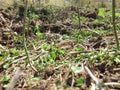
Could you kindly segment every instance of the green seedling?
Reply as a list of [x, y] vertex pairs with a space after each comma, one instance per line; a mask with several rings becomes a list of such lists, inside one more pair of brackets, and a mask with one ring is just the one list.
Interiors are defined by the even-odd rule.
[[4, 76], [2, 77], [2, 81], [5, 85], [6, 84], [10, 82], [10, 77], [6, 76]]
[[104, 15], [105, 13], [105, 9], [103, 8], [99, 8], [99, 12], [98, 15], [102, 17], [106, 16]]
[[77, 13], [73, 13], [72, 15], [72, 19], [75, 24], [79, 25], [81, 23], [86, 21], [88, 19], [82, 16], [78, 17], [78, 14]]
[[9, 49], [9, 53], [11, 57], [13, 57], [19, 55], [19, 51], [14, 48], [10, 48], [12, 49]]
[[82, 51], [84, 49], [82, 47], [78, 47], [77, 50], [78, 51]]
[[34, 26], [34, 29], [36, 33], [37, 38], [38, 37], [42, 37], [43, 35], [44, 34], [40, 32], [40, 28], [38, 26]]
[[80, 86], [84, 83], [84, 79], [85, 78], [81, 77], [77, 79], [75, 83], [76, 83], [76, 86]]
[[34, 13], [33, 12], [32, 14], [31, 12], [30, 17], [36, 20], [40, 17], [36, 14]]
[[51, 58], [53, 59], [57, 56], [57, 52], [52, 51], [51, 54]]
[[40, 37], [44, 34], [39, 31], [36, 32], [37, 37]]

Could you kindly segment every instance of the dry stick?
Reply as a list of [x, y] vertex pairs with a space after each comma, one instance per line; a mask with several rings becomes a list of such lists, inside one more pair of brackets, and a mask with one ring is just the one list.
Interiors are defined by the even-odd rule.
[[[70, 52], [66, 55], [71, 55], [84, 53], [88, 53], [92, 52], [93, 50], [85, 50], [83, 51], [76, 51]], [[108, 52], [112, 54], [116, 53], [115, 50], [110, 51], [112, 50], [108, 50]], [[102, 49], [97, 49], [93, 51], [95, 52], [97, 52], [101, 50]], [[118, 50], [118, 55], [120, 55], [120, 52]], [[119, 68], [119, 70], [120, 70], [120, 69]]]
[[13, 90], [13, 89], [15, 86], [20, 76], [21, 74], [22, 76], [22, 71], [20, 67], [19, 66], [16, 70], [15, 74], [12, 78], [6, 89], [7, 90]]
[[6, 48], [0, 44], [0, 50], [3, 49], [1, 50], [6, 50]]
[[71, 87], [73, 87], [75, 80], [74, 79], [75, 77], [73, 71], [72, 73], [72, 78]]
[[[71, 55], [84, 53], [89, 53], [93, 51], [93, 50], [85, 50], [83, 51], [77, 51], [69, 52], [68, 55]], [[94, 49], [94, 52], [100, 51], [100, 49], [96, 49], [95, 51]]]
[[23, 18], [24, 22], [23, 23], [23, 40], [25, 52], [27, 56], [28, 62], [33, 70], [36, 72], [39, 72], [37, 70], [32, 64], [30, 60], [30, 59], [27, 48], [25, 40], [25, 34], [26, 22], [27, 13], [28, 7], [28, 0], [26, 0], [25, 5], [24, 20]]
[[[115, 71], [118, 72], [116, 71], [120, 72], [120, 68], [116, 68], [112, 70]], [[119, 62], [120, 64], [120, 61]]]
[[108, 83], [104, 83], [104, 86], [113, 85], [120, 86], [120, 83], [114, 82], [106, 82]]
[[82, 65], [84, 69], [90, 76], [95, 82], [99, 89], [99, 90], [103, 90], [102, 86], [98, 80], [93, 74], [87, 66], [84, 66], [84, 64]]
[[35, 46], [31, 40], [28, 41], [31, 43], [32, 47], [33, 45], [34, 50], [37, 50]]
[[83, 26], [87, 28], [88, 29], [84, 29], [94, 33], [98, 35], [101, 35], [97, 32], [92, 30], [86, 25]]

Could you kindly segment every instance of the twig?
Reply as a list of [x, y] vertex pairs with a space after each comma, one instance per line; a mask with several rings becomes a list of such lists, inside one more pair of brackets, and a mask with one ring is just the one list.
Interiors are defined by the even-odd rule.
[[117, 71], [115, 72], [120, 71], [120, 68], [114, 68], [113, 71]]
[[[88, 53], [92, 52], [92, 50], [84, 50], [86, 51], [81, 51], [71, 52], [67, 53], [71, 55], [72, 54], [77, 54], [84, 53]], [[99, 51], [101, 50], [97, 49], [95, 50], [94, 51], [95, 52]]]
[[28, 63], [32, 69], [36, 72], [39, 72], [37, 70], [32, 64], [30, 60], [30, 59], [28, 51], [26, 44], [25, 38], [25, 34], [26, 30], [25, 32], [26, 28], [26, 20], [28, 8], [28, 0], [26, 0], [25, 5], [25, 9], [23, 21], [23, 41], [25, 52], [28, 60], [27, 64]]
[[54, 70], [56, 70], [64, 66], [64, 64], [63, 64], [61, 65], [60, 65], [54, 68]]
[[19, 66], [16, 70], [15, 74], [12, 78], [6, 89], [7, 90], [13, 90], [13, 89], [15, 86], [20, 76], [21, 74], [22, 76], [22, 71], [20, 67]]
[[31, 40], [28, 40], [31, 44], [33, 47], [34, 51], [37, 50], [34, 44]]
[[99, 89], [99, 90], [103, 90], [101, 83], [99, 81], [93, 74], [88, 67], [83, 64], [84, 65], [82, 65], [84, 69], [90, 76], [95, 82]]
[[72, 74], [72, 80], [71, 87], [73, 87], [75, 80], [74, 79], [75, 77], [73, 72]]
[[105, 83], [102, 85], [106, 86], [111, 85], [120, 86], [120, 83], [114, 82], [109, 82]]
[[3, 49], [1, 50], [6, 50], [6, 48], [0, 44], [0, 50]]
[[93, 83], [91, 83], [92, 87], [91, 85], [91, 90], [97, 90], [95, 88], [95, 84]]
[[94, 33], [98, 35], [101, 35], [97, 32], [92, 30], [86, 25], [83, 26], [87, 28], [88, 29], [84, 29]]

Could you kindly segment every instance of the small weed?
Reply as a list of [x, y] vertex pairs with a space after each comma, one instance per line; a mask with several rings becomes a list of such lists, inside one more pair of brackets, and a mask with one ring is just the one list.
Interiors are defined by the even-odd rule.
[[4, 84], [8, 84], [10, 81], [10, 77], [6, 76], [4, 76], [2, 77], [2, 81]]
[[35, 19], [35, 20], [39, 19], [39, 16], [38, 15], [34, 13], [30, 13], [30, 18]]
[[99, 12], [98, 15], [102, 17], [106, 16], [105, 15], [105, 8], [99, 8]]
[[76, 86], [80, 86], [84, 83], [84, 79], [85, 78], [81, 77], [77, 79], [75, 83], [76, 83]]
[[[72, 20], [74, 24], [79, 25], [79, 18], [77, 13], [73, 13], [72, 16]], [[80, 19], [81, 23], [87, 22], [85, 21], [88, 19], [83, 16], [80, 16]]]

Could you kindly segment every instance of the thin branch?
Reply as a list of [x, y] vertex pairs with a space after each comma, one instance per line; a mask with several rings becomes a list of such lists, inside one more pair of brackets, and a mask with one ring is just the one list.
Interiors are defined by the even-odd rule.
[[98, 35], [101, 35], [97, 32], [92, 30], [86, 25], [84, 25], [84, 27], [88, 28], [84, 30], [87, 30]]
[[106, 82], [108, 83], [104, 83], [104, 87], [105, 86], [111, 85], [120, 86], [120, 83], [114, 82]]
[[30, 60], [29, 54], [28, 51], [26, 44], [25, 38], [26, 26], [26, 20], [28, 8], [28, 0], [26, 0], [25, 5], [25, 9], [24, 16], [23, 21], [24, 19], [23, 26], [23, 41], [25, 52], [27, 56], [28, 62], [26, 63], [29, 63], [31, 68], [36, 72], [39, 72], [37, 70], [32, 64]]
[[20, 76], [21, 74], [22, 76], [22, 71], [20, 67], [19, 66], [16, 70], [15, 74], [12, 78], [6, 89], [7, 90], [13, 90]]
[[90, 76], [95, 82], [99, 89], [99, 90], [103, 90], [101, 83], [99, 81], [90, 70], [86, 65], [85, 67], [83, 63], [82, 67], [83, 65], [84, 69]]

